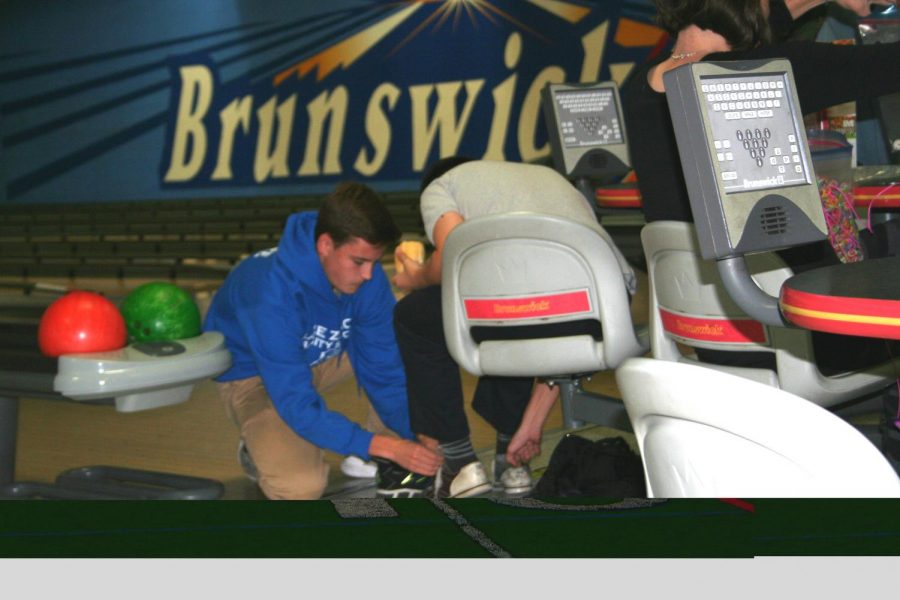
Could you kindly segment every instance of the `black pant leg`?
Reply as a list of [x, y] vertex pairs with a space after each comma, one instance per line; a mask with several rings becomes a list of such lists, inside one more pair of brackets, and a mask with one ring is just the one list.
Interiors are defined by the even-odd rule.
[[411, 427], [414, 433], [427, 435], [443, 443], [458, 440], [469, 436], [470, 432], [464, 408], [464, 400], [459, 367], [449, 353], [444, 336], [441, 306], [441, 286], [432, 286], [419, 290], [413, 291], [399, 301], [394, 310], [394, 325], [400, 352], [406, 372]]
[[499, 377], [483, 376], [478, 381], [473, 400], [473, 409], [499, 432], [508, 435], [514, 434], [518, 428], [530, 397], [534, 382], [534, 378], [511, 377]]

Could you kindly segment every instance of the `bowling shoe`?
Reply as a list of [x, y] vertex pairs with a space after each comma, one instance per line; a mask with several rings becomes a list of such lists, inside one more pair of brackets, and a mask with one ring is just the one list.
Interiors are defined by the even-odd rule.
[[360, 458], [354, 455], [348, 455], [342, 462], [340, 468], [343, 474], [349, 477], [356, 478], [375, 478], [377, 473], [377, 465], [372, 461], [364, 461]]
[[376, 496], [386, 498], [410, 498], [423, 496], [427, 490], [432, 487], [434, 478], [418, 474], [405, 469], [392, 461], [378, 457], [372, 457], [377, 466], [376, 481]]
[[445, 461], [435, 478], [433, 496], [438, 499], [443, 498], [463, 498], [483, 495], [491, 491], [493, 487], [485, 469], [480, 461], [474, 461], [462, 467], [456, 472], [451, 472]]
[[508, 495], [522, 495], [530, 492], [533, 486], [532, 479], [528, 465], [524, 465], [519, 467], [511, 467], [503, 461], [495, 461], [492, 467], [494, 477], [493, 488], [498, 491], [502, 491]]

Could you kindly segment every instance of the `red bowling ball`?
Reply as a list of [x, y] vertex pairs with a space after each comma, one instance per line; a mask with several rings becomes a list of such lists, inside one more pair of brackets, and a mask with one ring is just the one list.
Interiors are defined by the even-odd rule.
[[116, 306], [106, 298], [99, 294], [85, 291], [71, 291], [55, 301], [46, 309], [39, 324], [38, 335], [39, 348], [45, 356], [56, 357], [65, 354], [108, 351], [125, 347], [127, 339], [127, 332], [124, 319]]

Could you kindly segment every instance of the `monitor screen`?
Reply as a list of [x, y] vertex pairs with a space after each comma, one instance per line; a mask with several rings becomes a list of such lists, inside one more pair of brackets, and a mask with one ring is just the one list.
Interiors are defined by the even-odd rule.
[[793, 114], [790, 87], [785, 72], [771, 73], [709, 75], [700, 77], [701, 99], [709, 122], [713, 157], [723, 190], [727, 194], [808, 184], [811, 180], [801, 147], [805, 140], [795, 126], [803, 121]]
[[570, 90], [555, 90], [554, 99], [557, 106], [559, 132], [563, 145], [568, 148], [595, 146], [624, 143], [620, 116], [612, 88], [598, 88]]

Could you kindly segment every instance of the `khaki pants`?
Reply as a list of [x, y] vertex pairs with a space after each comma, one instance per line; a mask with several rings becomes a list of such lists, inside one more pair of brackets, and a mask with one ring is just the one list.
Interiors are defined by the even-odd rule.
[[[324, 458], [324, 451], [297, 435], [278, 415], [259, 376], [217, 384], [229, 418], [235, 423], [259, 473], [258, 484], [268, 499], [319, 499], [327, 486], [329, 467]], [[321, 394], [352, 375], [350, 361], [344, 355], [313, 367], [313, 386]], [[382, 434], [389, 433], [370, 405], [365, 429]]]

